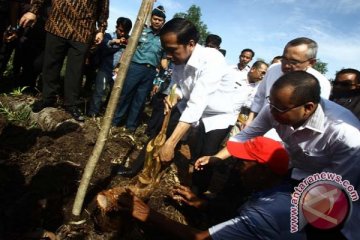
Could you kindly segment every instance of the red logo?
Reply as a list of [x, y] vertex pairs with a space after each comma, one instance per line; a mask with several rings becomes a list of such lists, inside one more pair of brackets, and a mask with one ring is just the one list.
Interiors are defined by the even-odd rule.
[[334, 184], [329, 182], [318, 182], [304, 191], [301, 203], [301, 209], [305, 218], [309, 224], [319, 229], [330, 229], [335, 227], [339, 225], [344, 222], [349, 214], [350, 210], [350, 203], [348, 195], [341, 188]]

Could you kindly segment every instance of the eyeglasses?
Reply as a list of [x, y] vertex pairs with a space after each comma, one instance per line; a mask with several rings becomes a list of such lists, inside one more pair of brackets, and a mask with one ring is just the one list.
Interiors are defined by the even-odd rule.
[[265, 75], [266, 73], [266, 71], [261, 71], [261, 69], [257, 69], [257, 72], [262, 75]]
[[296, 106], [284, 109], [281, 109], [277, 107], [270, 102], [269, 95], [268, 97], [267, 95], [266, 100], [270, 107], [270, 110], [274, 110], [273, 109], [280, 113], [284, 113], [296, 108], [297, 108], [304, 105], [305, 104], [296, 105]]
[[332, 84], [335, 86], [344, 87], [349, 87], [356, 86], [357, 84], [352, 82], [352, 80], [345, 80], [341, 81], [336, 81]]
[[296, 66], [304, 63], [312, 59], [314, 58], [309, 58], [303, 61], [293, 60], [295, 59], [289, 59], [284, 56], [282, 56], [282, 60], [284, 64], [288, 64], [292, 66]]

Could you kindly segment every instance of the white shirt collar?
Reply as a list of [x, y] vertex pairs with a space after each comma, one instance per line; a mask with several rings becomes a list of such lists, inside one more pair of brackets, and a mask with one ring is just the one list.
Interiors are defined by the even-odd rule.
[[300, 128], [302, 129], [306, 128], [316, 132], [323, 133], [324, 133], [325, 128], [324, 124], [325, 118], [325, 116], [323, 108], [323, 102], [321, 99], [321, 101], [318, 105], [316, 110], [315, 111], [305, 122]]
[[190, 66], [196, 69], [200, 67], [200, 62], [199, 60], [200, 56], [200, 52], [205, 48], [199, 44], [196, 44], [196, 45], [188, 61], [185, 66], [186, 69], [189, 65]]

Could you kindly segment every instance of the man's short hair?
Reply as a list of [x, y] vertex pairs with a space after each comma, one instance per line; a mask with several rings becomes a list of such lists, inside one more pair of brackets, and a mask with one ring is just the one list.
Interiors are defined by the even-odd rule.
[[243, 49], [240, 54], [240, 56], [245, 52], [251, 52], [252, 56], [252, 59], [255, 55], [255, 53], [252, 49], [246, 48], [247, 49]]
[[207, 48], [210, 43], [212, 48], [216, 46], [216, 48], [220, 48], [220, 47], [222, 40], [220, 36], [213, 34], [209, 34], [206, 39], [205, 41], [205, 45]]
[[318, 47], [318, 44], [313, 40], [309, 38], [304, 37], [300, 37], [290, 41], [286, 44], [285, 49], [289, 48], [287, 47], [291, 47], [298, 46], [303, 44], [307, 45], [308, 49], [307, 53], [306, 54], [307, 58], [311, 59], [312, 58], [316, 59]]
[[117, 27], [121, 25], [124, 29], [125, 33], [129, 33], [132, 27], [132, 21], [128, 18], [123, 17], [119, 17], [116, 22]]
[[177, 43], [180, 44], [187, 44], [192, 40], [196, 43], [198, 43], [200, 36], [198, 31], [193, 23], [183, 18], [174, 18], [164, 24], [160, 31], [160, 36], [162, 36], [168, 33], [173, 33], [177, 35]]
[[352, 74], [356, 75], [356, 79], [355, 79], [357, 84], [359, 84], [360, 82], [360, 71], [357, 70], [352, 68], [347, 68], [343, 69], [337, 72], [335, 78], [335, 82], [337, 78], [338, 80], [338, 76], [342, 74]]
[[320, 95], [320, 86], [319, 82], [316, 77], [311, 74], [304, 71], [294, 71], [285, 74], [278, 79], [273, 85], [271, 91], [276, 91], [285, 87], [291, 87], [294, 89], [291, 98], [291, 102], [295, 105], [304, 104], [310, 102], [319, 103], [321, 98]]
[[271, 64], [273, 64], [276, 60], [280, 60], [281, 61], [283, 57], [279, 55], [277, 56], [276, 56], [272, 59]]
[[256, 60], [258, 61], [254, 62], [251, 68], [253, 68], [257, 69], [261, 67], [262, 65], [266, 65], [268, 67], [269, 66], [266, 62], [261, 60]]

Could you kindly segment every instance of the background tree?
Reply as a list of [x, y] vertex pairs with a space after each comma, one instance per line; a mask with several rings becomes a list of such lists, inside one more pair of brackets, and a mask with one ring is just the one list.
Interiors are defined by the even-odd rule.
[[207, 25], [202, 22], [204, 21], [201, 21], [201, 16], [202, 16], [200, 7], [199, 7], [195, 5], [191, 5], [189, 9], [188, 9], [186, 13], [180, 12], [175, 14], [174, 17], [179, 17], [184, 18], [190, 21], [195, 25], [198, 30], [200, 34], [200, 40], [199, 42], [200, 44], [204, 44], [207, 36], [210, 32], [208, 32], [207, 27]]
[[327, 67], [328, 63], [323, 62], [319, 59], [318, 58], [316, 64], [312, 67], [324, 75], [328, 72], [328, 68]]

